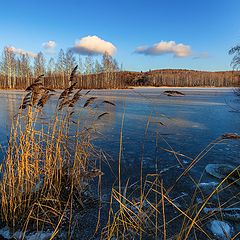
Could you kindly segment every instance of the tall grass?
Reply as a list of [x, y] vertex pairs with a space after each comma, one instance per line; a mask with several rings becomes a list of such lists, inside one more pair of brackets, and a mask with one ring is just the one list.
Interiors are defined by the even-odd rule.
[[[179, 240], [186, 239], [215, 239], [215, 237], [209, 229], [210, 220], [215, 219], [223, 221], [229, 221], [225, 217], [224, 210], [239, 206], [240, 202], [239, 187], [240, 175], [240, 165], [231, 171], [213, 188], [211, 192], [203, 192], [200, 187], [200, 183], [202, 178], [198, 179], [192, 175], [190, 170], [212, 150], [217, 145], [226, 141], [235, 140], [239, 140], [239, 135], [235, 134], [225, 134], [220, 137], [211, 143], [194, 158], [192, 158], [188, 166], [184, 166], [181, 162], [180, 157], [190, 158], [174, 150], [166, 141], [170, 149], [163, 149], [166, 151], [173, 154], [182, 169], [182, 173], [175, 176], [175, 182], [170, 185], [166, 182], [168, 178], [156, 169], [155, 173], [148, 174], [144, 177], [142, 173], [138, 182], [129, 186], [129, 178], [124, 186], [113, 186], [111, 194], [108, 222], [102, 232], [102, 239], [175, 239]], [[185, 181], [192, 182], [193, 187], [191, 192], [186, 195], [180, 192], [177, 188]], [[230, 237], [225, 231], [225, 239], [239, 239], [240, 232], [235, 232], [234, 236]]]
[[[92, 178], [102, 175], [102, 173], [97, 167], [97, 153], [92, 145], [91, 140], [94, 128], [87, 128], [81, 121], [81, 112], [85, 111], [85, 115], [90, 109], [91, 105], [95, 99], [87, 97], [88, 91], [85, 95], [81, 93], [81, 89], [75, 90], [76, 81], [74, 80], [76, 68], [75, 67], [70, 78], [70, 86], [63, 91], [59, 97], [55, 112], [50, 114], [53, 116], [44, 116], [44, 106], [55, 92], [54, 90], [45, 88], [42, 82], [42, 76], [35, 80], [32, 85], [27, 88], [28, 93], [24, 98], [18, 113], [13, 121], [5, 158], [1, 166], [1, 178], [0, 182], [1, 200], [1, 219], [6, 225], [14, 231], [21, 229], [24, 235], [28, 230], [41, 230], [47, 228], [53, 230], [52, 238], [57, 235], [60, 227], [64, 221], [68, 221], [68, 237], [71, 238], [71, 225], [73, 210], [83, 208], [88, 198], [87, 194], [89, 182]], [[74, 108], [78, 101], [81, 97], [85, 103], [76, 110]]]

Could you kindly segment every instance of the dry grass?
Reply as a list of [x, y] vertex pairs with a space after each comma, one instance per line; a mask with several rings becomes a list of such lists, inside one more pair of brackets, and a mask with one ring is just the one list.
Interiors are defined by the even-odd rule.
[[[84, 127], [81, 122], [81, 118], [76, 111], [75, 113], [74, 106], [81, 97], [81, 90], [74, 90], [76, 83], [74, 79], [76, 68], [75, 68], [70, 78], [70, 87], [64, 90], [59, 98], [54, 117], [44, 116], [43, 108], [54, 91], [43, 86], [41, 75], [35, 82], [25, 90], [30, 92], [24, 98], [18, 114], [13, 121], [7, 150], [5, 158], [1, 166], [1, 179], [0, 183], [1, 197], [1, 218], [4, 223], [14, 231], [21, 229], [24, 235], [28, 230], [40, 230], [46, 228], [53, 230], [52, 238], [57, 235], [61, 225], [66, 221], [69, 229], [67, 237], [71, 238], [71, 227], [72, 215], [74, 208], [82, 209], [88, 200], [87, 194], [89, 181], [95, 177], [102, 175], [102, 172], [96, 168], [97, 153], [91, 143], [91, 139], [93, 130]], [[87, 109], [94, 99], [88, 98], [82, 108]]]
[[[138, 181], [143, 184], [136, 183], [129, 187], [128, 180], [125, 186], [119, 186], [113, 187], [111, 196], [108, 222], [102, 233], [102, 239], [175, 239], [179, 240], [186, 239], [216, 239], [209, 230], [209, 220], [213, 219], [224, 220], [224, 210], [240, 204], [239, 189], [235, 183], [240, 181], [239, 170], [240, 166], [238, 166], [228, 174], [220, 182], [210, 193], [203, 192], [199, 185], [201, 179], [197, 180], [192, 176], [190, 170], [215, 146], [223, 141], [236, 140], [240, 139], [238, 134], [225, 134], [220, 137], [208, 145], [196, 158], [192, 159], [190, 164], [185, 168], [182, 164], [178, 156], [185, 156], [174, 151], [169, 144], [169, 149], [164, 149], [173, 154], [178, 162], [182, 169], [182, 173], [178, 176], [176, 176], [174, 184], [170, 186], [163, 182], [164, 177], [161, 173], [148, 174]], [[192, 182], [194, 187], [189, 196], [181, 195], [177, 189], [183, 178], [188, 181]], [[238, 239], [239, 231], [231, 238], [225, 233], [226, 239]], [[214, 210], [205, 212], [206, 207]], [[235, 181], [230, 180], [232, 175], [235, 177]]]

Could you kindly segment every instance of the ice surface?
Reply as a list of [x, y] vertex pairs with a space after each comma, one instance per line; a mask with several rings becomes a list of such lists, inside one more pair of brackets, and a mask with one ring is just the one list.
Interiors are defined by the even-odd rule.
[[229, 220], [236, 222], [239, 222], [240, 220], [240, 208], [204, 208], [204, 212], [207, 213], [221, 213], [221, 215], [224, 219]]
[[[226, 164], [208, 164], [205, 169], [207, 173], [217, 178], [222, 179], [226, 178], [226, 176], [229, 180], [236, 181], [238, 178], [239, 180], [239, 174], [237, 170], [235, 171], [234, 171], [236, 168], [234, 166]], [[238, 183], [239, 185], [239, 182], [235, 182]]]
[[215, 237], [217, 237], [219, 239], [224, 239], [222, 240], [229, 239], [230, 239], [232, 231], [232, 227], [227, 223], [222, 221], [217, 220], [213, 220], [211, 223], [211, 224], [210, 228]]
[[[48, 231], [38, 231], [40, 232], [36, 232], [30, 233], [25, 235], [24, 239], [29, 240], [47, 240], [51, 238], [52, 232]], [[14, 238], [18, 239], [22, 239], [23, 235], [23, 232], [17, 231], [15, 233], [11, 233], [9, 229], [7, 227], [3, 227], [5, 228], [0, 229], [0, 236], [5, 238], [6, 239], [10, 239]]]

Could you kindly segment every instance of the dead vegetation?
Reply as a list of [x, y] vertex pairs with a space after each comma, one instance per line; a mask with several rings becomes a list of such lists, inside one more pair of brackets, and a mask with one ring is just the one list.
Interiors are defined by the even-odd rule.
[[169, 96], [184, 96], [185, 94], [179, 91], [173, 90], [166, 90], [168, 91], [164, 91], [163, 94]]
[[[225, 141], [234, 140], [239, 140], [239, 135], [229, 133], [221, 136], [215, 141], [211, 143], [195, 158], [193, 158], [188, 166], [184, 166], [181, 162], [181, 158], [188, 157], [175, 152], [169, 144], [169, 150], [175, 157], [182, 169], [182, 174], [176, 176], [174, 184], [170, 185], [164, 181], [165, 177], [164, 174], [156, 170], [156, 173], [148, 174], [144, 177], [141, 174], [141, 179], [135, 184], [129, 185], [129, 178], [125, 185], [115, 186], [112, 189], [108, 222], [102, 233], [102, 239], [174, 239], [178, 240], [199, 239], [218, 239], [211, 231], [211, 221], [215, 220], [231, 222], [236, 224], [240, 219], [240, 208], [238, 207], [240, 202], [239, 187], [240, 176], [239, 173], [239, 166], [236, 166], [223, 172], [220, 182], [215, 185], [206, 192], [201, 183], [202, 176], [207, 173], [203, 173], [200, 179], [196, 179], [190, 172], [198, 162], [205, 157], [212, 148]], [[179, 194], [178, 187], [185, 181], [189, 181], [194, 185], [191, 192]], [[221, 239], [238, 239], [240, 232], [236, 231], [227, 232], [223, 227], [222, 233], [223, 235]]]
[[[21, 230], [22, 234], [21, 239], [29, 231], [39, 231], [45, 229], [52, 229], [52, 239], [56, 236], [64, 222], [68, 222], [67, 226], [68, 238], [70, 238], [73, 231], [71, 223], [72, 223], [73, 213], [77, 208], [79, 212], [87, 205], [92, 203], [96, 204], [90, 196], [88, 187], [90, 182], [93, 178], [100, 177], [103, 173], [98, 169], [99, 159], [98, 153], [90, 142], [94, 132], [94, 127], [88, 128], [82, 125], [80, 113], [83, 108], [87, 111], [94, 111], [88, 107], [97, 99], [94, 97], [88, 97], [84, 94], [84, 104], [76, 109], [75, 106], [82, 96], [81, 89], [76, 89], [75, 68], [72, 73], [69, 81], [70, 86], [61, 93], [53, 116], [44, 116], [44, 106], [55, 92], [54, 90], [44, 87], [43, 82], [43, 75], [39, 76], [26, 90], [28, 92], [23, 100], [18, 113], [13, 121], [9, 140], [5, 158], [1, 166], [1, 178], [0, 182], [1, 198], [1, 219], [3, 223], [9, 227], [12, 231]], [[91, 113], [88, 123], [92, 122], [101, 117], [96, 116]]]

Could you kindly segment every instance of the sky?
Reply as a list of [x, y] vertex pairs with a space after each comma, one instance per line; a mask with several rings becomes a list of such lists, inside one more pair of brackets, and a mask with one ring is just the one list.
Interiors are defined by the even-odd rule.
[[240, 0], [112, 0], [92, 0], [84, 1], [70, 0], [66, 1], [28, 0], [0, 1], [0, 47], [1, 51], [5, 46], [11, 47], [12, 51], [19, 55], [27, 53], [33, 58], [38, 51], [44, 52], [48, 58], [57, 56], [59, 49], [72, 50], [75, 54], [84, 56], [89, 55], [98, 56], [106, 52], [118, 60], [125, 70], [138, 71], [146, 71], [150, 69], [162, 69], [166, 68], [189, 69], [213, 71], [231, 70], [230, 64], [232, 56], [228, 56], [228, 50], [240, 42]]

